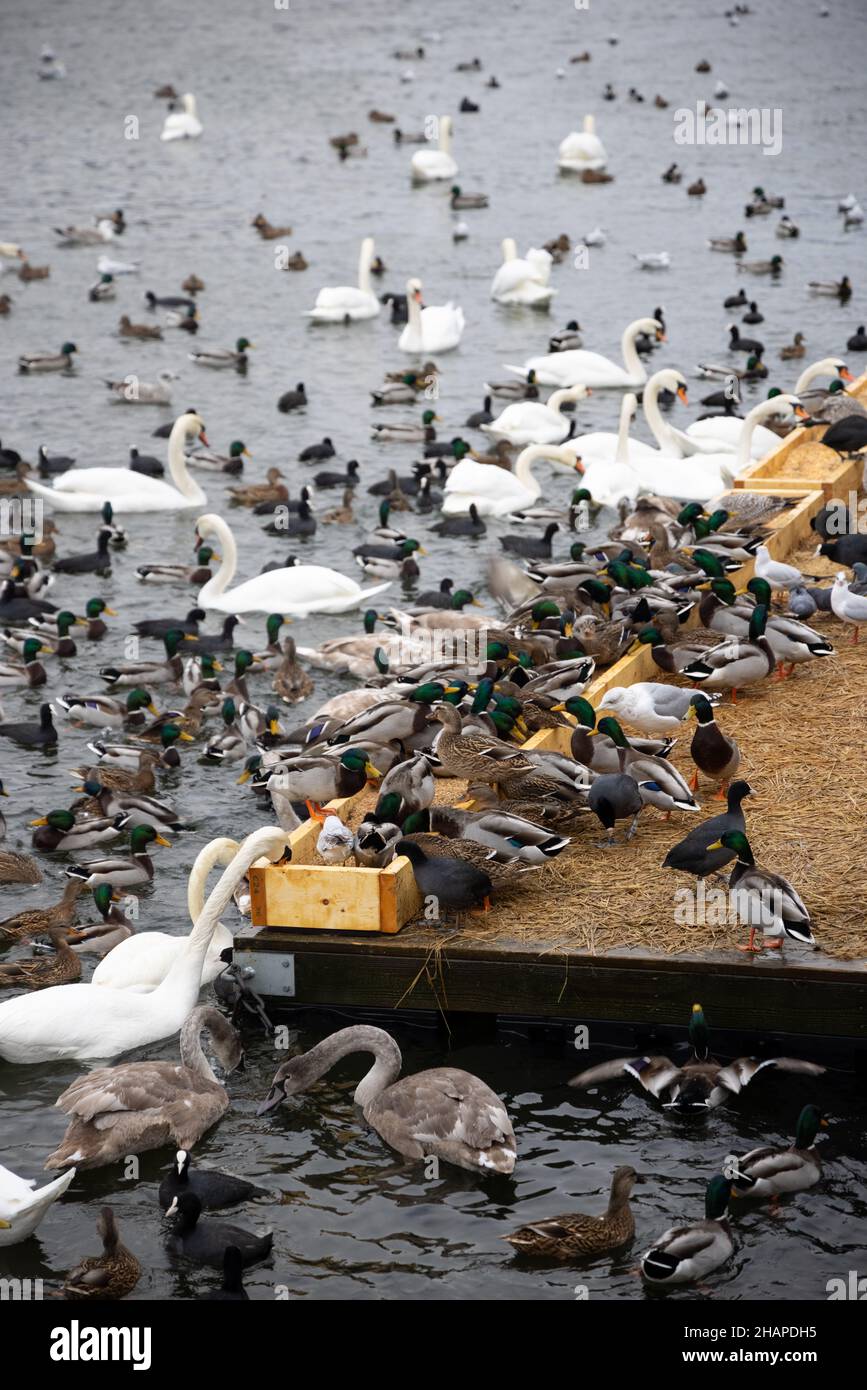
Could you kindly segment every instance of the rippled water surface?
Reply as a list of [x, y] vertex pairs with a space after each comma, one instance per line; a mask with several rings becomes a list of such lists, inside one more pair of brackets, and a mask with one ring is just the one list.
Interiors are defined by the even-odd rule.
[[[301, 447], [330, 434], [343, 461], [356, 456], [366, 485], [393, 464], [408, 472], [416, 451], [369, 441], [369, 390], [402, 361], [387, 316], [348, 328], [309, 327], [303, 316], [321, 285], [353, 282], [360, 237], [372, 233], [389, 270], [381, 288], [402, 291], [408, 275], [422, 277], [428, 303], [460, 302], [468, 323], [460, 351], [441, 358], [440, 432], [451, 438], [481, 401], [483, 381], [545, 346], [548, 333], [577, 316], [589, 347], [615, 356], [624, 323], [664, 305], [669, 337], [664, 360], [692, 375], [695, 362], [728, 359], [722, 299], [740, 284], [731, 258], [706, 251], [707, 236], [735, 234], [751, 187], [784, 193], [801, 240], [777, 243], [771, 217], [747, 225], [751, 260], [783, 250], [788, 267], [777, 282], [748, 281], [766, 316], [759, 331], [780, 387], [795, 379], [777, 352], [800, 329], [812, 358], [839, 351], [864, 315], [864, 234], [843, 232], [835, 203], [852, 186], [863, 202], [865, 12], [857, 0], [841, 0], [825, 20], [813, 0], [769, 0], [733, 29], [718, 6], [540, 3], [351, 4], [165, 3], [109, 9], [95, 0], [33, 5], [6, 0], [0, 22], [5, 144], [2, 240], [17, 240], [52, 277], [26, 286], [6, 274], [14, 309], [0, 324], [0, 437], [33, 458], [40, 442], [87, 465], [123, 464], [130, 446], [161, 453], [150, 432], [172, 412], [109, 403], [102, 378], [176, 370], [175, 407], [197, 406], [218, 449], [240, 437], [254, 454], [247, 477], [281, 466], [295, 492], [308, 475], [295, 458]], [[736, 1258], [713, 1281], [721, 1298], [823, 1298], [827, 1279], [863, 1264], [865, 1148], [854, 1081], [840, 1074], [816, 1083], [763, 1076], [737, 1104], [698, 1124], [677, 1123], [625, 1084], [580, 1097], [563, 1084], [586, 1060], [503, 1033], [497, 1042], [446, 1044], [433, 1027], [399, 1034], [408, 1071], [445, 1062], [475, 1071], [505, 1097], [518, 1134], [520, 1159], [513, 1179], [481, 1179], [456, 1171], [430, 1182], [365, 1129], [351, 1101], [365, 1062], [358, 1057], [268, 1120], [254, 1115], [276, 1065], [271, 1045], [252, 1035], [246, 1073], [231, 1078], [232, 1110], [200, 1145], [201, 1160], [253, 1176], [286, 1199], [239, 1210], [240, 1224], [274, 1225], [274, 1260], [246, 1278], [252, 1296], [394, 1298], [571, 1298], [580, 1283], [595, 1297], [638, 1299], [635, 1254], [674, 1220], [701, 1214], [703, 1185], [726, 1153], [790, 1139], [800, 1105], [815, 1098], [832, 1120], [823, 1188], [788, 1202], [776, 1219], [760, 1208], [738, 1217]], [[154, 1184], [166, 1154], [145, 1155], [138, 1183], [110, 1171], [82, 1174], [31, 1241], [1, 1253], [0, 1272], [53, 1280], [94, 1248], [97, 1207], [108, 1198], [146, 1271], [134, 1298], [187, 1296], [214, 1283], [210, 1276], [173, 1266], [164, 1252]], [[142, 561], [191, 556], [194, 514], [127, 517], [130, 544], [107, 581], [64, 579], [53, 595], [75, 610], [98, 591], [119, 613], [110, 638], [51, 676], [51, 692], [97, 690], [97, 674], [135, 618], [192, 607], [193, 592], [138, 587], [132, 573]], [[217, 834], [240, 835], [262, 822], [262, 811], [226, 769], [201, 767], [186, 753], [183, 772], [163, 781], [193, 825], [157, 856], [157, 887], [142, 894], [142, 926], [185, 931], [185, 875], [199, 846]], [[575, 1207], [601, 1211], [613, 1167], [631, 1161], [649, 1179], [636, 1190], [636, 1249], [580, 1267], [538, 1271], [514, 1264], [499, 1237], [514, 1224]], [[0, 1067], [0, 1160], [33, 1178], [65, 1127], [52, 1103], [80, 1066]], [[455, 245], [445, 187], [409, 188], [410, 150], [365, 116], [371, 106], [394, 112], [405, 129], [419, 129], [428, 114], [455, 112], [463, 95], [478, 101], [481, 113], [454, 117], [461, 186], [490, 194], [489, 210], [466, 213], [470, 238]], [[526, 248], [566, 231], [573, 240], [600, 224], [609, 238], [580, 272], [567, 260], [552, 272], [558, 294], [549, 316], [492, 306], [487, 294], [505, 234]], [[205, 279], [198, 346], [228, 345], [243, 334], [255, 344], [247, 377], [206, 373], [187, 360], [189, 339], [167, 328], [162, 343], [129, 343], [114, 336], [119, 314], [143, 320], [142, 290], [171, 295], [190, 271]], [[681, 148], [672, 144], [673, 110], [709, 96], [718, 75], [731, 87], [730, 104], [782, 110], [783, 153], [767, 159], [755, 147]], [[28, 818], [69, 802], [69, 770], [85, 757], [86, 734], [64, 729], [57, 756], [29, 758], [13, 746], [1, 750], [10, 846], [26, 847]], [[143, 262], [112, 303], [88, 303], [97, 253], [56, 248], [50, 229], [121, 205], [130, 228], [111, 253]], [[372, 522], [375, 503], [361, 490], [355, 528], [323, 528], [307, 548], [262, 537], [257, 519], [233, 511], [243, 579], [289, 548], [352, 573], [350, 550]], [[555, 174], [557, 143], [594, 110], [616, 182], [592, 188]], [[505, 524], [492, 522], [487, 542], [429, 544], [422, 586], [450, 575], [482, 594], [485, 558]], [[163, 81], [196, 93], [205, 133], [200, 142], [160, 143], [164, 107], [151, 94]], [[14, 374], [18, 352], [57, 348], [69, 338], [81, 349], [75, 376], [27, 379]], [[284, 274], [248, 224], [257, 210], [294, 230], [286, 244], [311, 262], [305, 274]], [[65, 858], [47, 856], [43, 889], [2, 889], [2, 916], [59, 893]], [[599, 391], [581, 409], [581, 428], [615, 428], [619, 396]], [[851, 274], [857, 290], [849, 305], [808, 297], [805, 282]], [[297, 641], [313, 643], [354, 627], [354, 616], [295, 623]], [[62, 554], [88, 548], [94, 518], [61, 518]], [[673, 158], [710, 190], [698, 201], [658, 177]], [[357, 128], [369, 156], [339, 164], [326, 137]], [[308, 411], [286, 418], [275, 411], [277, 395], [301, 379], [308, 385]], [[42, 84], [35, 75], [43, 42], [67, 64], [66, 80]], [[302, 1048], [345, 1020], [305, 1017], [291, 1026]], [[673, 268], [658, 276], [637, 270], [631, 252], [669, 251]], [[428, 52], [407, 84], [392, 50], [421, 42]], [[37, 710], [39, 694], [4, 693], [7, 719]], [[198, 474], [213, 509], [225, 512], [225, 478]], [[571, 480], [543, 465], [547, 496], [567, 498]], [[263, 622], [253, 617], [243, 642], [262, 646]], [[344, 686], [319, 675], [315, 703]], [[139, 140], [124, 139], [126, 117], [138, 117]], [[478, 54], [483, 74], [454, 71]], [[643, 106], [624, 100], [630, 85], [645, 92]], [[710, 78], [693, 72], [702, 56], [714, 63]], [[671, 100], [668, 112], [651, 105], [657, 89]], [[408, 528], [429, 543], [425, 517]], [[599, 100], [608, 80], [621, 99]], [[173, 1057], [173, 1041], [148, 1054]], [[567, 62], [588, 47], [592, 63]]]

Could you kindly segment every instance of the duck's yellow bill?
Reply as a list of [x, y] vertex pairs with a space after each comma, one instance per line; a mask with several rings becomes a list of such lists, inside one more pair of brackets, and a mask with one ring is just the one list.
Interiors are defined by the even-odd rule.
[[171, 847], [171, 842], [161, 835], [157, 834], [155, 841], [158, 844], [167, 847]]
[[37, 826], [44, 826], [48, 823], [46, 817], [42, 817], [29, 822], [30, 826], [36, 827]]

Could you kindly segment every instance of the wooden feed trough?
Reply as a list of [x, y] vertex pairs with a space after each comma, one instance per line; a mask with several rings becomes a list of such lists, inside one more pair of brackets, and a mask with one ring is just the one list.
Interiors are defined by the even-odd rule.
[[[789, 435], [768, 456], [745, 469], [733, 483], [736, 489], [762, 490], [765, 483], [822, 490], [826, 502], [835, 499], [847, 502], [850, 490], [859, 491], [865, 459], [861, 456], [842, 462], [839, 455], [819, 442], [826, 426], [797, 429]], [[852, 385], [847, 394], [867, 405], [867, 373], [863, 373]]]

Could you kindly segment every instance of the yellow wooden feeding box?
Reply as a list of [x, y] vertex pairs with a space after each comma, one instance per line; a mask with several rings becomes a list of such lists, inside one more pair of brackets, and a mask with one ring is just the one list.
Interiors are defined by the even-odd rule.
[[[859, 456], [849, 460], [841, 460], [839, 455], [821, 444], [820, 438], [826, 426], [797, 429], [784, 439], [769, 455], [747, 468], [733, 483], [736, 488], [762, 491], [765, 484], [793, 486], [801, 489], [822, 491], [825, 501], [836, 499], [848, 504], [850, 490], [858, 491], [861, 486], [865, 458]], [[867, 372], [853, 383], [847, 394], [863, 404], [867, 404]]]
[[[250, 872], [252, 926], [322, 931], [393, 934], [419, 915], [423, 905], [409, 860], [402, 856], [383, 869], [327, 865], [317, 862], [316, 851], [320, 825], [308, 820], [290, 836], [291, 862], [253, 866]], [[767, 486], [753, 491], [790, 498], [792, 505], [769, 522], [768, 548], [775, 558], [782, 559], [810, 535], [810, 520], [822, 507], [825, 493], [792, 486]], [[658, 678], [659, 671], [646, 644], [630, 652], [591, 681], [584, 693], [595, 707], [609, 688]], [[527, 740], [526, 748], [544, 748], [569, 756], [573, 722], [558, 728], [544, 730]], [[333, 800], [326, 809], [344, 818], [363, 792], [354, 797]], [[752, 561], [730, 577], [741, 588], [752, 575]], [[455, 782], [455, 801], [463, 784]]]

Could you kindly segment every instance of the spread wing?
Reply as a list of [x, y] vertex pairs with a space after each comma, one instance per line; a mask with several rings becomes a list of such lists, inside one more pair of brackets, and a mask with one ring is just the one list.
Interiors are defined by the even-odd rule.
[[769, 1067], [775, 1067], [782, 1071], [815, 1076], [823, 1074], [826, 1070], [823, 1066], [798, 1059], [784, 1057], [761, 1060], [742, 1056], [720, 1069], [717, 1078], [717, 1086], [726, 1088], [730, 1094], [737, 1094], [762, 1070]]
[[617, 1058], [584, 1071], [569, 1081], [569, 1086], [581, 1089], [628, 1074], [638, 1080], [644, 1089], [657, 1098], [674, 1084], [681, 1077], [681, 1069], [664, 1056]]

